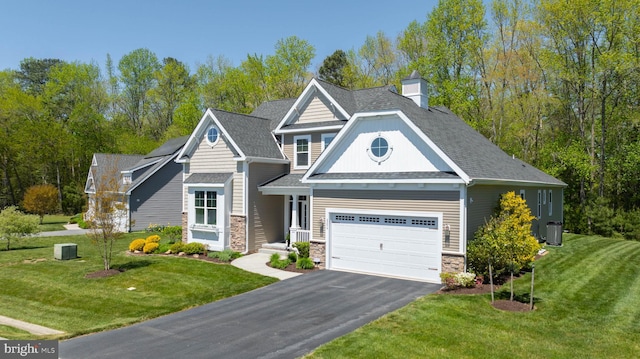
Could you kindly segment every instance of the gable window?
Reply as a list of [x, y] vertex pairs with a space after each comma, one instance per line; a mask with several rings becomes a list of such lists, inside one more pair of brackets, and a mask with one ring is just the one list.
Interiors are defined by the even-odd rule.
[[219, 135], [219, 131], [216, 126], [211, 126], [207, 131], [207, 135], [206, 139], [209, 145], [215, 145], [217, 142], [220, 136]]
[[324, 151], [328, 145], [332, 142], [336, 135], [336, 133], [327, 133], [321, 135], [321, 150]]
[[217, 199], [217, 191], [195, 191], [195, 195], [194, 197], [195, 201], [194, 205], [195, 211], [195, 223], [197, 224], [216, 225]]
[[548, 210], [549, 216], [552, 216], [552, 211], [553, 207], [552, 202], [552, 190], [549, 190], [548, 195]]
[[386, 138], [385, 138], [379, 134], [376, 138], [373, 139], [367, 151], [371, 159], [375, 161], [379, 164], [389, 158], [391, 154], [393, 148], [389, 144]]
[[310, 163], [310, 140], [311, 140], [310, 136], [294, 136], [294, 168], [308, 168]]

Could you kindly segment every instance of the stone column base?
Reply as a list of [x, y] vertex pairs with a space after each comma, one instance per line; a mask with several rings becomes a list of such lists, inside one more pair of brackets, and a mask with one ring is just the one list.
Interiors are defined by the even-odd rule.
[[246, 219], [244, 216], [236, 215], [230, 215], [230, 249], [237, 252], [243, 252], [247, 251], [246, 244]]
[[326, 263], [324, 262], [326, 257], [326, 245], [325, 241], [310, 241], [310, 257], [312, 260], [317, 259], [321, 260], [318, 266], [321, 270], [326, 268]]
[[187, 243], [188, 239], [188, 216], [187, 212], [183, 212], [182, 215], [182, 237], [181, 239], [183, 243]]
[[461, 255], [442, 254], [442, 272], [452, 272], [457, 273], [465, 271], [465, 257]]

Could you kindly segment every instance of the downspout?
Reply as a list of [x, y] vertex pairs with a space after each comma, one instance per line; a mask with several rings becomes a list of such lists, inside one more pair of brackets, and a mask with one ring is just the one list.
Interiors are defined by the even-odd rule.
[[467, 248], [468, 238], [467, 234], [468, 230], [468, 224], [469, 198], [469, 193], [468, 189], [476, 184], [473, 180], [470, 180], [468, 184], [466, 184], [464, 190], [465, 190], [464, 207], [464, 217], [463, 221], [464, 227], [464, 239], [463, 243], [464, 249], [463, 254], [464, 252], [464, 270], [466, 271], [468, 267], [467, 262], [468, 257], [467, 256]]
[[243, 163], [244, 174], [243, 179], [243, 212], [245, 216], [245, 251], [242, 252], [242, 254], [247, 254], [249, 251], [249, 209], [248, 211], [249, 190], [248, 186], [249, 182], [248, 180], [249, 176], [249, 168], [250, 160], [248, 160]]

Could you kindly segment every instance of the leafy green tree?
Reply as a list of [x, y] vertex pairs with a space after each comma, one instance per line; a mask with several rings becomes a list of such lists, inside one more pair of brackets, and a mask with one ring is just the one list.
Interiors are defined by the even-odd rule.
[[265, 60], [267, 77], [267, 87], [271, 99], [292, 98], [298, 96], [304, 88], [309, 77], [308, 69], [315, 54], [315, 50], [313, 46], [306, 41], [294, 36], [279, 40], [275, 47], [275, 54], [267, 56]]
[[23, 207], [29, 212], [38, 215], [40, 219], [40, 224], [42, 224], [44, 215], [47, 214], [57, 213], [60, 208], [60, 204], [58, 191], [56, 187], [50, 184], [43, 184], [39, 185], [35, 185], [28, 188], [23, 199]]
[[139, 136], [143, 135], [144, 124], [148, 114], [149, 102], [148, 95], [150, 90], [156, 86], [157, 82], [155, 75], [160, 68], [160, 64], [155, 54], [149, 50], [144, 48], [139, 48], [123, 56], [118, 64], [122, 89], [119, 100], [120, 108], [128, 121], [130, 128], [134, 130]]
[[348, 63], [347, 56], [345, 52], [341, 50], [336, 50], [334, 53], [328, 56], [324, 59], [322, 64], [319, 70], [319, 78], [328, 82], [334, 84], [338, 86], [345, 87], [344, 70]]
[[34, 234], [39, 232], [39, 220], [38, 216], [32, 215], [27, 215], [21, 212], [14, 206], [10, 206], [0, 212], [0, 239], [7, 241], [6, 250], [10, 250], [11, 240], [15, 241], [23, 237]]
[[51, 69], [58, 65], [63, 63], [63, 61], [58, 59], [37, 59], [30, 57], [32, 58], [27, 58], [21, 61], [20, 68], [16, 73], [16, 78], [26, 92], [35, 95], [41, 94], [45, 85], [48, 81]]

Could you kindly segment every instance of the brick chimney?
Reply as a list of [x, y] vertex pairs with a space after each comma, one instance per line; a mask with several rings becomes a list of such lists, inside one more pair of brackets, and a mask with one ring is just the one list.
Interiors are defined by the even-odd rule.
[[421, 76], [417, 70], [413, 70], [413, 72], [407, 77], [402, 80], [402, 95], [411, 99], [419, 106], [424, 108], [428, 108], [427, 82]]

